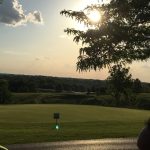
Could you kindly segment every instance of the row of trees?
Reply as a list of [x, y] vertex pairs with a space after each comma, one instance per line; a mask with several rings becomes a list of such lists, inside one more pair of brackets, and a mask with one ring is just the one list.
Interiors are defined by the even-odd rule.
[[[115, 68], [120, 66], [115, 66], [117, 67], [114, 67], [111, 74], [107, 79], [106, 81], [92, 80], [62, 78], [54, 78], [54, 82], [52, 77], [41, 77], [43, 76], [37, 78], [37, 76], [29, 76], [13, 75], [13, 79], [11, 75], [2, 75], [3, 79], [1, 77], [0, 82], [0, 103], [7, 103], [7, 99], [8, 101], [10, 97], [10, 91], [13, 92], [65, 92], [63, 91], [70, 92], [85, 92], [88, 94], [94, 93], [98, 95], [105, 94], [110, 94], [114, 97], [118, 99], [120, 99], [122, 95], [128, 96], [129, 98], [129, 93], [138, 93], [143, 92], [143, 85], [140, 81], [139, 79], [133, 80], [131, 79], [131, 75], [128, 75], [128, 70], [124, 70], [123, 68], [120, 68], [120, 72], [119, 70]], [[49, 81], [46, 79], [48, 79], [52, 82], [47, 82]], [[150, 83], [149, 85], [148, 83], [149, 87], [150, 89]], [[126, 72], [126, 74], [123, 73]], [[41, 82], [44, 81], [46, 82]], [[37, 84], [40, 83], [42, 84]]]
[[[106, 90], [108, 83], [107, 81], [102, 80], [81, 79], [69, 78], [52, 77], [40, 76], [19, 75], [0, 74], [0, 79], [3, 80], [7, 80], [9, 85], [9, 90], [13, 92], [35, 92], [41, 89], [42, 90], [44, 91], [52, 89], [54, 91], [60, 90], [61, 91], [72, 91], [81, 92], [85, 92], [88, 90], [94, 92], [95, 92], [100, 89], [102, 91]], [[146, 86], [150, 88], [150, 84], [148, 83], [142, 83], [137, 79], [132, 81], [134, 81], [134, 82], [138, 80], [142, 87], [139, 87], [142, 89], [138, 92], [144, 92]], [[134, 85], [131, 87], [137, 91], [137, 88]], [[121, 80], [118, 78], [117, 76], [118, 80]], [[113, 72], [112, 75], [114, 74]]]
[[105, 87], [106, 85], [105, 81], [97, 80], [84, 79], [66, 78], [53, 77], [39, 76], [35, 76], [21, 75], [17, 75], [1, 74], [0, 77], [0, 79], [4, 79], [8, 81], [10, 91], [15, 92], [37, 92], [41, 90], [45, 91], [70, 91], [81, 92], [85, 92], [89, 89], [93, 91], [97, 91], [95, 90], [98, 89], [102, 87]]

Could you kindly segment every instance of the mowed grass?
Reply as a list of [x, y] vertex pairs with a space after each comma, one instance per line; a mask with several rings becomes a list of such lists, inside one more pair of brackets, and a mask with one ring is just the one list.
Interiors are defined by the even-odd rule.
[[[150, 117], [150, 111], [142, 110], [127, 109], [104, 107], [96, 106], [74, 105], [60, 105], [52, 104], [42, 105], [36, 104], [38, 105], [12, 105], [0, 106], [0, 144], [5, 145], [9, 144], [26, 143], [46, 142], [57, 141], [73, 140], [86, 139], [106, 138], [129, 137], [136, 137], [143, 126], [145, 121]], [[54, 128], [55, 122], [53, 118], [53, 112], [60, 112], [60, 128], [58, 131]]]

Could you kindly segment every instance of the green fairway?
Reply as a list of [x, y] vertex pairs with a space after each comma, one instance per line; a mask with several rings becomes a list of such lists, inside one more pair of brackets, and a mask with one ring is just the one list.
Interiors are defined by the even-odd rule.
[[[73, 105], [54, 105], [56, 104], [41, 105], [12, 105], [0, 106], [0, 144], [4, 145], [7, 144], [25, 143], [42, 142], [60, 141], [67, 140], [90, 139], [99, 138], [122, 137], [136, 137], [143, 126], [144, 122], [150, 117], [150, 111], [141, 110], [125, 109], [95, 106]], [[54, 129], [55, 121], [53, 118], [53, 112], [60, 112], [61, 117], [60, 122], [60, 128], [58, 131]]]

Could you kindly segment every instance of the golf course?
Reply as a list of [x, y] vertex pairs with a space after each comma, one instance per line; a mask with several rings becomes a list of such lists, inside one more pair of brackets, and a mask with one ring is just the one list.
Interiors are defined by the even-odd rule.
[[[75, 105], [45, 104], [30, 104], [26, 105], [0, 105], [0, 140], [2, 145], [6, 145], [24, 143], [30, 143], [47, 142], [58, 141], [92, 139], [110, 138], [129, 137], [137, 137], [146, 120], [150, 117], [150, 111], [146, 110], [142, 110], [119, 108], [107, 107], [95, 106], [79, 105]], [[59, 126], [59, 130], [55, 129], [55, 120], [53, 119], [53, 115], [55, 112], [60, 113]]]

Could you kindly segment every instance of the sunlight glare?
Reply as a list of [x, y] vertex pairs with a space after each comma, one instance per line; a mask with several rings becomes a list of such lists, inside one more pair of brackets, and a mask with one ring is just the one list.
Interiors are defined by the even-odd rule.
[[88, 15], [87, 13], [88, 18], [93, 22], [96, 23], [100, 21], [101, 17], [100, 13], [96, 10], [92, 10], [94, 11], [90, 11]]
[[[101, 4], [106, 2], [108, 0], [81, 0], [79, 4], [78, 2], [78, 5], [76, 5], [75, 9], [79, 10], [79, 11], [83, 9], [87, 6], [94, 4]], [[101, 20], [101, 16], [100, 12], [96, 11], [98, 10], [92, 10], [94, 11], [84, 12], [88, 15], [87, 16], [93, 25], [97, 23]], [[75, 24], [75, 28], [79, 30], [86, 31], [89, 27], [87, 27], [84, 23], [82, 23], [76, 22]], [[91, 25], [90, 28], [95, 28], [92, 26]]]

